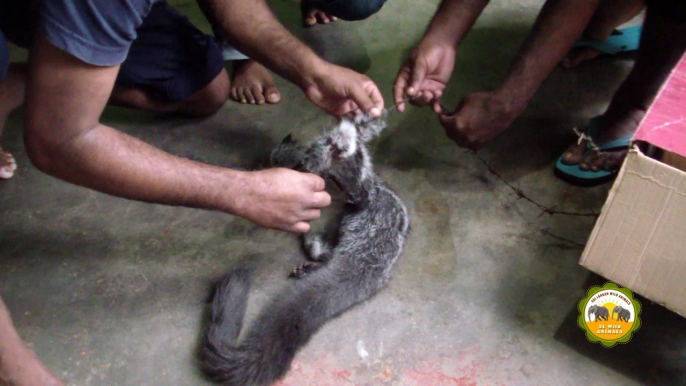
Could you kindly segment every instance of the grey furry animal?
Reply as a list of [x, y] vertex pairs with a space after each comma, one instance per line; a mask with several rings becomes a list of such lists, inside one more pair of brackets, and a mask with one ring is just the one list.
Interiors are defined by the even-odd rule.
[[306, 148], [298, 145], [288, 138], [271, 153], [271, 163], [314, 173], [333, 180], [347, 196], [347, 204], [334, 239], [321, 235], [309, 235], [303, 238], [303, 246], [312, 261], [296, 268], [291, 275], [295, 280], [288, 285], [262, 309], [255, 322], [249, 327], [243, 342], [238, 342], [247, 303], [250, 283], [249, 272], [244, 269], [236, 270], [228, 274], [217, 287], [212, 306], [210, 324], [201, 350], [202, 368], [212, 380], [233, 386], [257, 386], [270, 385], [286, 374], [295, 355], [327, 321], [377, 293], [387, 284], [394, 264], [402, 252], [410, 226], [407, 210], [400, 198], [374, 173], [366, 144], [385, 128], [385, 119], [364, 117], [344, 120], [333, 129], [317, 138]]
[[591, 313], [595, 315], [595, 320], [603, 320], [607, 321], [608, 319], [609, 314], [608, 309], [602, 306], [594, 305], [588, 308], [588, 315], [589, 321], [591, 317]]
[[629, 310], [624, 308], [620, 306], [615, 306], [612, 312], [612, 319], [615, 319], [614, 317], [615, 313], [617, 314], [617, 318], [616, 320], [620, 321], [623, 320], [626, 322], [628, 322], [631, 316], [631, 314]]

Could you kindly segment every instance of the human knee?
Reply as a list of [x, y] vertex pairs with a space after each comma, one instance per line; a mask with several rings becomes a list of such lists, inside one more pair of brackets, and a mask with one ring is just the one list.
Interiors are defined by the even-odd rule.
[[228, 99], [229, 94], [230, 82], [226, 71], [222, 71], [210, 84], [189, 98], [180, 109], [184, 113], [195, 116], [205, 116], [213, 114], [221, 108]]

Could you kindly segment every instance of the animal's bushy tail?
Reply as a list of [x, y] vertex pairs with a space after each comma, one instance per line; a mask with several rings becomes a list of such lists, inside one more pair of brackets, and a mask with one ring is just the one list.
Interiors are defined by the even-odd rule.
[[250, 286], [250, 272], [246, 269], [237, 269], [226, 275], [216, 288], [211, 310], [210, 323], [201, 350], [201, 364], [205, 373], [213, 380], [231, 385], [246, 385], [245, 380], [235, 377], [240, 375], [240, 369], [234, 368], [245, 362], [246, 353], [236, 347], [237, 340], [242, 328], [245, 311], [247, 306]]
[[249, 287], [247, 274], [234, 271], [219, 285], [214, 300], [210, 325], [202, 350], [202, 368], [212, 380], [232, 386], [261, 386], [270, 385], [285, 375], [298, 350], [304, 346], [318, 329], [329, 320], [357, 303], [368, 298], [383, 285], [379, 280], [369, 284], [343, 280], [339, 276], [320, 271], [290, 284], [280, 294], [269, 301], [249, 328], [240, 346], [235, 344], [241, 328], [247, 300]]

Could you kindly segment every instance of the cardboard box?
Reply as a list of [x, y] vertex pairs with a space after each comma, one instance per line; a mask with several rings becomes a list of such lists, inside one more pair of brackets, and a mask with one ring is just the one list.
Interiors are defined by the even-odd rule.
[[686, 55], [675, 68], [650, 108], [634, 137], [633, 145], [617, 177], [581, 258], [580, 264], [592, 271], [686, 317]]

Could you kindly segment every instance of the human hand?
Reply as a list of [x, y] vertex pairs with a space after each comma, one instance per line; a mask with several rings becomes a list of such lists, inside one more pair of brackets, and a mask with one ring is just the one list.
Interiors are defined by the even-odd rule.
[[313, 174], [297, 172], [289, 169], [277, 168], [251, 172], [246, 183], [236, 214], [252, 221], [261, 226], [298, 233], [307, 233], [310, 229], [309, 222], [320, 217], [321, 209], [331, 204], [331, 197], [325, 190], [325, 181], [320, 177]]
[[462, 99], [452, 113], [439, 113], [439, 119], [447, 134], [458, 146], [476, 150], [487, 145], [500, 134], [505, 131], [520, 112], [504, 98], [495, 92], [480, 92], [469, 94]]
[[327, 64], [325, 69], [317, 73], [305, 88], [305, 93], [308, 99], [332, 115], [339, 117], [351, 112], [357, 113], [362, 112], [375, 116], [380, 116], [384, 107], [383, 98], [378, 88], [370, 78], [349, 69], [331, 64]]
[[423, 105], [432, 104], [433, 110], [437, 113], [441, 113], [440, 98], [451, 76], [455, 63], [455, 49], [452, 45], [426, 43], [422, 42], [410, 52], [409, 56], [399, 70], [393, 89], [394, 101], [398, 106], [398, 111], [404, 111], [406, 105], [402, 102], [406, 94], [412, 98], [412, 104]]

